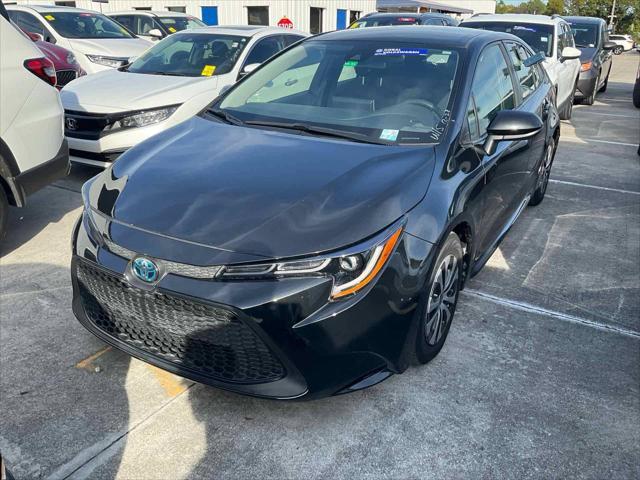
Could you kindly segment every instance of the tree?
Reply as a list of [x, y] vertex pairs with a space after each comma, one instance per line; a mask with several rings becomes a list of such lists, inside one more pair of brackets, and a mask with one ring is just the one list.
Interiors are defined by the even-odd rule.
[[564, 0], [548, 0], [546, 8], [546, 14], [549, 15], [557, 14], [560, 15], [564, 14]]

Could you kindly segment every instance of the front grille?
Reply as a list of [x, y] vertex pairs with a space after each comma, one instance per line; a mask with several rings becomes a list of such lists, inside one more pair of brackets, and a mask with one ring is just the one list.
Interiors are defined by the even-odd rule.
[[104, 129], [115, 121], [114, 116], [107, 114], [95, 114], [84, 112], [65, 110], [65, 135], [68, 137], [95, 140], [99, 139], [104, 133]]
[[56, 72], [57, 82], [57, 86], [62, 87], [66, 85], [73, 80], [77, 79], [77, 72], [74, 70], [58, 70]]
[[120, 278], [84, 261], [77, 261], [76, 269], [80, 299], [88, 320], [102, 332], [150, 355], [172, 363], [179, 367], [219, 381], [244, 384], [262, 383], [282, 379], [285, 374], [284, 367], [252, 329], [229, 310], [162, 293], [145, 291], [131, 286]]

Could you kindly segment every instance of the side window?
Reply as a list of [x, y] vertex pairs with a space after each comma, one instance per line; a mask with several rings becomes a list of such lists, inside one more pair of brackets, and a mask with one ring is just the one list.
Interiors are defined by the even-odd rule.
[[521, 87], [522, 98], [525, 99], [539, 87], [539, 80], [535, 66], [525, 66], [524, 61], [530, 56], [521, 45], [509, 43], [506, 46], [516, 74], [517, 79]]
[[153, 22], [153, 18], [144, 15], [140, 15], [137, 19], [137, 28], [134, 32], [138, 35], [148, 35], [149, 31], [155, 28]]
[[499, 110], [513, 109], [515, 105], [515, 99], [514, 88], [509, 68], [501, 49], [498, 45], [491, 45], [482, 52], [478, 61], [472, 87], [472, 92], [476, 102], [476, 113], [478, 117], [479, 128], [481, 135], [485, 133], [487, 128]]
[[567, 46], [571, 47], [575, 47], [575, 41], [572, 30], [571, 29], [569, 25], [564, 25], [564, 27], [567, 33], [566, 32], [567, 38]]
[[258, 64], [262, 63], [272, 56], [279, 52], [282, 48], [279, 40], [279, 36], [270, 36], [272, 37], [267, 37], [260, 40], [256, 43], [245, 61], [244, 65]]
[[24, 12], [17, 12], [17, 17], [16, 22], [20, 28], [30, 33], [34, 33], [39, 34], [47, 41], [52, 41], [48, 38], [49, 33], [42, 23], [34, 16], [28, 13]]
[[121, 16], [117, 16], [113, 17], [116, 21], [124, 26], [130, 30], [130, 31], [135, 32], [134, 22], [134, 18], [133, 16], [125, 15], [119, 15]]

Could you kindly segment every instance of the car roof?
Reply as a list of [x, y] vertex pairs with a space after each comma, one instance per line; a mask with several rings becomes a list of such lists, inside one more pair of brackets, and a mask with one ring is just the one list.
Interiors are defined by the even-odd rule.
[[402, 12], [375, 12], [362, 16], [359, 20], [374, 18], [395, 18], [399, 17], [412, 18], [439, 17], [439, 18], [446, 17], [451, 18], [449, 15], [441, 13], [433, 12], [422, 13]]
[[110, 12], [105, 14], [109, 16], [118, 15], [133, 15], [131, 14], [140, 15], [144, 15], [160, 17], [193, 17], [193, 15], [181, 12], [163, 11], [133, 10], [124, 11]]
[[554, 25], [563, 20], [561, 17], [552, 17], [545, 15], [519, 14], [479, 14], [463, 20], [461, 23], [474, 22], [476, 21], [481, 22], [511, 22], [522, 23], [539, 24]]
[[20, 5], [6, 5], [7, 10], [15, 10], [22, 9], [31, 10], [35, 11], [39, 13], [50, 12], [83, 12], [97, 14], [101, 13], [91, 10], [83, 9], [72, 7], [61, 6], [51, 5], [28, 5], [22, 4]]
[[403, 42], [431, 42], [438, 45], [445, 45], [450, 48], [468, 48], [471, 43], [489, 43], [497, 40], [516, 39], [518, 38], [506, 33], [477, 29], [459, 27], [439, 26], [420, 26], [413, 28], [399, 28], [395, 26], [382, 26], [373, 28], [340, 30], [321, 34], [309, 39], [338, 40], [355, 41], [359, 40], [380, 42], [382, 47], [384, 41]]
[[600, 24], [604, 23], [604, 20], [600, 18], [595, 17], [577, 16], [563, 16], [562, 18], [567, 21], [569, 22], [578, 23], [585, 23]]
[[256, 36], [264, 36], [275, 33], [282, 34], [291, 34], [304, 36], [308, 36], [309, 34], [296, 30], [286, 29], [280, 27], [236, 25], [231, 25], [227, 26], [212, 26], [193, 28], [179, 32], [176, 34], [193, 33], [223, 34], [253, 37]]

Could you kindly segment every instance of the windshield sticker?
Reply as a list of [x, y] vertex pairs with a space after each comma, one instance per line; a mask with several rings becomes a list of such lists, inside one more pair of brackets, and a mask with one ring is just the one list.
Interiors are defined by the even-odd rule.
[[55, 17], [52, 15], [45, 15], [44, 17], [46, 20], [51, 21], [55, 20]]
[[527, 31], [534, 32], [538, 31], [535, 28], [522, 26], [517, 25], [513, 27], [513, 31]]
[[403, 55], [424, 56], [428, 55], [428, 50], [420, 48], [413, 49], [403, 48], [380, 48], [375, 51], [374, 56], [399, 56]]
[[216, 69], [216, 66], [210, 65], [205, 65], [202, 70], [201, 75], [204, 76], [212, 76]]
[[168, 30], [172, 33], [175, 33], [177, 31], [174, 27], [170, 26], [169, 28], [168, 26]]
[[381, 133], [379, 138], [383, 140], [392, 141], [396, 141], [397, 138], [399, 133], [399, 130], [393, 129], [383, 129]]
[[445, 110], [441, 119], [437, 125], [431, 129], [431, 135], [430, 135], [433, 140], [438, 141], [445, 130], [450, 120], [450, 110]]
[[356, 67], [358, 64], [358, 60], [348, 60], [344, 63], [344, 67]]
[[548, 38], [546, 37], [542, 37], [540, 38], [541, 42], [546, 42], [544, 43], [548, 42]]

